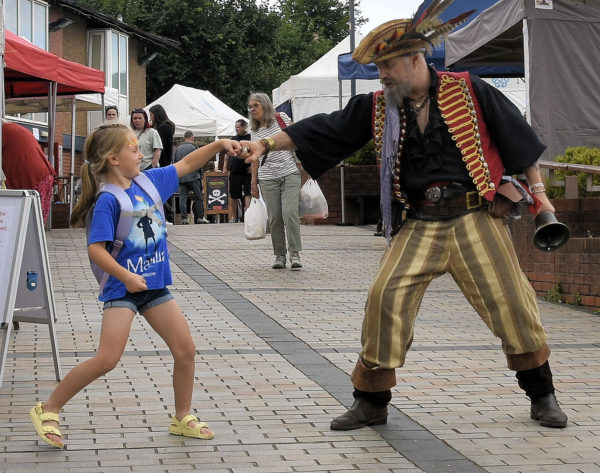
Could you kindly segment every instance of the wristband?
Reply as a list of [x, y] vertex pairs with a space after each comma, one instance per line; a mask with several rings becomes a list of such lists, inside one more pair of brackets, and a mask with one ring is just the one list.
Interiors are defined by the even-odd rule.
[[261, 161], [260, 166], [262, 166], [265, 164], [268, 154], [271, 149], [274, 149], [270, 146], [273, 144], [274, 146], [274, 141], [272, 138], [268, 137], [263, 139], [262, 139], [258, 142], [261, 143], [265, 148], [265, 152]]
[[261, 140], [261, 142], [264, 142], [265, 146], [268, 147], [268, 151], [272, 151], [276, 150], [276, 144], [274, 138], [273, 138], [270, 136]]
[[530, 186], [530, 191], [535, 194], [536, 193], [544, 193], [546, 190], [544, 183], [540, 182], [538, 183], [536, 183]]

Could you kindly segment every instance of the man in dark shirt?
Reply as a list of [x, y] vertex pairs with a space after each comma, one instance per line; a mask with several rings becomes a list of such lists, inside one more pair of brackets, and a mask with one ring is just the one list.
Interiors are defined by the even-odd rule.
[[[197, 170], [179, 178], [179, 206], [183, 224], [189, 224], [187, 204], [189, 191], [192, 191], [194, 195], [193, 207], [194, 223], [200, 223], [204, 224], [209, 222], [204, 216], [204, 212], [202, 182], [202, 169]], [[174, 157], [174, 163], [178, 162], [190, 153], [198, 148], [194, 141], [194, 134], [190, 131], [184, 132], [184, 142], [176, 149]]]
[[564, 428], [568, 420], [556, 401], [545, 333], [540, 320], [535, 293], [518, 264], [510, 235], [501, 218], [491, 215], [506, 188], [504, 175], [524, 172], [530, 191], [522, 189], [533, 213], [555, 210], [547, 197], [536, 163], [545, 147], [515, 107], [497, 90], [467, 73], [438, 72], [427, 65], [423, 52], [441, 31], [448, 32], [467, 16], [458, 17], [442, 27], [436, 15], [428, 19], [428, 9], [419, 19], [391, 21], [375, 29], [359, 44], [352, 57], [360, 63], [376, 62], [385, 91], [355, 96], [343, 110], [326, 115], [318, 114], [296, 123], [279, 133], [258, 142], [242, 142], [249, 149], [248, 160], [253, 162], [274, 149], [296, 150], [305, 170], [315, 179], [373, 138], [381, 172], [381, 202], [384, 233], [389, 244], [367, 298], [359, 358], [352, 374], [355, 401], [351, 409], [331, 422], [332, 430], [348, 430], [387, 422], [387, 405], [391, 399], [391, 388], [396, 385], [395, 369], [401, 367], [412, 342], [414, 322], [426, 288], [434, 278], [450, 272], [464, 294], [493, 333], [501, 340], [509, 369], [516, 371], [517, 382], [531, 400], [530, 416], [544, 426]]
[[[251, 196], [251, 181], [250, 164], [245, 163], [245, 160], [235, 157], [230, 157], [224, 154], [224, 171], [229, 171], [229, 188], [230, 196], [233, 201], [233, 207], [236, 213], [234, 218], [238, 221], [243, 221], [243, 214], [250, 204]], [[230, 138], [237, 141], [250, 140], [250, 134], [247, 133], [247, 122], [241, 118], [235, 122], [236, 135]]]

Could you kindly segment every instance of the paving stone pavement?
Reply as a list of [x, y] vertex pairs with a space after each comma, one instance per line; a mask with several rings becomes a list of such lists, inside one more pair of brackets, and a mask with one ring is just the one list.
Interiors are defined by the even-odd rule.
[[[24, 322], [10, 340], [3, 385], [0, 389], [0, 472], [219, 472], [326, 472], [330, 471], [500, 473], [529, 472], [600, 472], [600, 316], [568, 306], [539, 302], [553, 354], [551, 359], [558, 399], [570, 419], [567, 429], [545, 429], [528, 418], [529, 403], [506, 366], [498, 341], [488, 331], [448, 275], [435, 280], [426, 293], [417, 321], [414, 344], [398, 377], [387, 425], [347, 432], [330, 431], [328, 422], [352, 403], [349, 375], [357, 357], [365, 298], [385, 244], [369, 227], [303, 226], [302, 271], [273, 270], [270, 240], [246, 241], [241, 223], [169, 227], [174, 284], [171, 289], [189, 322], [197, 349], [194, 409], [216, 432], [215, 440], [205, 441], [172, 436], [166, 431], [174, 405], [171, 384], [172, 361], [165, 344], [139, 315], [134, 321], [127, 348], [117, 368], [79, 393], [63, 410], [60, 421], [68, 448], [59, 452], [37, 438], [26, 412], [39, 399], [45, 399], [56, 385], [48, 327]], [[83, 230], [51, 230], [47, 237], [57, 315], [57, 335], [63, 373], [93, 355], [99, 336], [101, 309], [96, 299], [97, 285], [88, 266]]]

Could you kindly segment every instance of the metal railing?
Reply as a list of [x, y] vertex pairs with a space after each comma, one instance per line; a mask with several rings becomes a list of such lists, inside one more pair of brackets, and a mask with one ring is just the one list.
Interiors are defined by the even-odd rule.
[[540, 168], [548, 170], [549, 178], [549, 184], [552, 186], [565, 187], [565, 198], [579, 198], [578, 180], [578, 176], [565, 176], [564, 180], [557, 179], [554, 171], [568, 171], [580, 173], [586, 173], [586, 192], [600, 192], [600, 185], [593, 185], [593, 175], [600, 175], [600, 166], [585, 165], [568, 163], [564, 163], [552, 161], [539, 161]]

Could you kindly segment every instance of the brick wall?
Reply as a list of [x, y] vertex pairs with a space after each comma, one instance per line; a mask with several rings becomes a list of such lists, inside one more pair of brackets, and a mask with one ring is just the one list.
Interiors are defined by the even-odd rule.
[[[362, 166], [344, 166], [344, 192], [346, 196], [350, 195], [365, 194], [370, 196], [365, 201], [364, 219], [366, 224], [376, 224], [380, 217], [379, 202], [379, 173], [376, 165], [364, 165]], [[317, 181], [328, 203], [329, 217], [325, 219], [305, 222], [319, 224], [334, 224], [342, 222], [341, 194], [341, 167], [334, 167], [321, 176]], [[354, 224], [358, 222], [359, 208], [356, 200], [347, 197], [345, 209], [345, 223]], [[303, 182], [308, 177], [303, 174]]]
[[571, 237], [567, 244], [554, 252], [545, 253], [536, 249], [533, 244], [533, 236], [535, 232], [534, 218], [531, 214], [524, 212], [521, 220], [509, 219], [509, 225], [521, 267], [539, 296], [545, 297], [550, 291], [554, 292], [558, 283], [561, 287], [563, 301], [572, 304], [580, 304], [587, 309], [596, 310], [600, 309], [600, 198], [588, 198], [584, 199], [554, 199], [552, 202], [556, 209], [556, 216], [559, 221], [565, 223], [570, 229]]
[[[146, 88], [146, 66], [140, 65], [138, 59], [144, 53], [142, 43], [138, 41], [132, 36], [129, 36], [129, 43], [129, 105], [130, 110], [126, 110], [121, 112], [122, 117], [126, 117], [133, 108], [140, 107], [144, 107], [147, 105]], [[161, 60], [160, 56], [154, 60]]]

